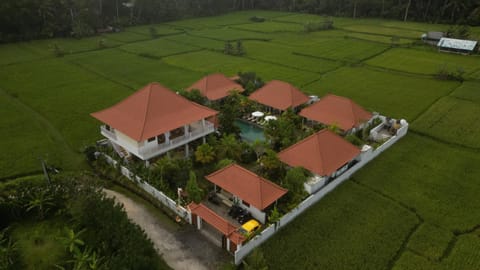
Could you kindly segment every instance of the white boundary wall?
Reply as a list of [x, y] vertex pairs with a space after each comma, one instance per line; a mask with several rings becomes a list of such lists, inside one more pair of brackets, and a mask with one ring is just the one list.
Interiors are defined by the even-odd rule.
[[401, 138], [405, 136], [408, 130], [408, 123], [398, 130], [396, 135], [392, 137], [387, 141], [377, 148], [369, 153], [362, 154], [362, 159], [347, 171], [315, 193], [312, 194], [303, 201], [295, 208], [281, 218], [276, 224], [272, 224], [265, 229], [259, 234], [255, 236], [244, 245], [237, 249], [234, 260], [235, 264], [239, 265], [244, 258], [254, 249], [270, 238], [272, 236], [281, 228], [293, 220], [311, 206], [317, 202], [334, 189], [348, 179], [353, 174], [377, 156], [395, 143]]
[[[153, 187], [149, 184], [141, 179], [140, 177], [136, 176], [128, 170], [129, 169], [121, 165], [120, 169], [122, 174], [134, 183], [139, 187], [151, 195], [165, 206], [174, 212], [180, 217], [189, 223], [191, 223], [191, 216], [187, 210], [162, 192]], [[108, 163], [112, 164], [115, 168], [117, 166], [118, 162], [109, 156], [103, 153]]]

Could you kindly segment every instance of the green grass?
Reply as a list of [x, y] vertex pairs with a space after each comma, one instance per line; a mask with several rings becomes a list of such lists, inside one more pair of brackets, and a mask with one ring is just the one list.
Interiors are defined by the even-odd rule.
[[352, 99], [359, 104], [372, 111], [376, 111], [389, 116], [394, 117], [403, 118], [409, 121], [414, 119], [430, 106], [435, 100], [447, 94], [453, 89], [458, 86], [458, 83], [441, 81], [413, 76], [409, 76], [372, 70], [367, 68], [342, 68], [325, 75], [318, 81], [305, 87], [309, 93], [321, 96], [330, 93], [348, 97]]
[[304, 30], [303, 25], [288, 23], [268, 21], [269, 22], [256, 23], [252, 23], [233, 26], [234, 28], [244, 30], [265, 33], [288, 32], [299, 32]]
[[351, 39], [347, 37], [342, 38], [322, 38], [317, 40], [314, 44], [303, 46], [301, 45], [297, 47], [296, 52], [315, 57], [351, 62], [355, 63], [374, 56], [389, 48], [387, 45], [375, 42], [371, 42], [361, 41], [357, 39]]
[[393, 198], [398, 201], [415, 209], [426, 221], [440, 226], [451, 231], [467, 231], [477, 225], [480, 218], [480, 212], [476, 211], [480, 206], [480, 200], [478, 200], [480, 171], [479, 163], [480, 157], [476, 151], [465, 150], [429, 139], [415, 134], [411, 134], [397, 143], [394, 147], [383, 153], [381, 157], [368, 164], [354, 176], [357, 181]]
[[[64, 143], [56, 141], [60, 147], [64, 146], [70, 148], [72, 152], [78, 152], [82, 150], [84, 146], [92, 144], [98, 137], [98, 122], [88, 115], [94, 112], [114, 103], [131, 91], [120, 85], [111, 82], [73, 65], [66, 63], [61, 59], [52, 59], [47, 61], [32, 62], [0, 68], [0, 87], [10, 94], [16, 96], [24, 104], [36, 111], [37, 117], [44, 118], [51, 123], [50, 132], [59, 133], [57, 137], [64, 138]], [[29, 126], [30, 122], [17, 124]], [[35, 143], [34, 140], [28, 143]]]
[[470, 147], [480, 149], [480, 131], [479, 127], [480, 119], [480, 105], [477, 103], [450, 97], [445, 97], [438, 101], [416, 120], [412, 125], [412, 129], [452, 143], [456, 143]]
[[27, 222], [15, 225], [13, 228], [12, 235], [17, 243], [21, 258], [25, 270], [48, 269], [55, 269], [54, 265], [61, 263], [65, 260], [67, 255], [64, 247], [57, 238], [63, 236], [65, 223], [66, 222], [56, 219], [38, 222]]
[[[392, 43], [392, 37], [379, 35], [361, 33], [349, 32], [346, 36], [353, 38], [356, 38], [361, 40], [377, 42], [383, 43], [391, 45]], [[395, 44], [398, 44], [402, 45], [412, 43], [412, 40], [403, 38], [398, 39], [400, 40], [395, 41]]]
[[244, 43], [244, 47], [247, 53], [246, 56], [252, 58], [279, 64], [302, 70], [323, 73], [332, 70], [341, 66], [341, 63], [333, 61], [297, 55], [293, 53], [294, 49], [290, 47], [280, 44], [271, 42], [249, 41]]
[[6, 44], [0, 45], [0, 65], [5, 65], [34, 60], [41, 58], [43, 56], [31, 50], [23, 43], [17, 43], [13, 44]]
[[[86, 54], [76, 55], [68, 58], [72, 61], [92, 71], [122, 84], [127, 85], [135, 90], [140, 88], [151, 82], [159, 82], [164, 85], [173, 89], [177, 89], [182, 87], [186, 87], [201, 77], [202, 73], [169, 65], [160, 60], [143, 57], [123, 52], [119, 50], [109, 50], [107, 51], [99, 51]], [[185, 64], [189, 64], [188, 59]]]
[[153, 27], [158, 35], [162, 36], [167, 35], [178, 34], [183, 32], [183, 30], [181, 29], [176, 28], [172, 26], [164, 24], [158, 24], [154, 25], [146, 25], [130, 27], [127, 28], [126, 31], [129, 32], [140, 34], [148, 38], [151, 38], [151, 34], [150, 29]]
[[242, 40], [248, 40], [252, 39], [257, 40], [266, 40], [270, 39], [270, 35], [266, 34], [249, 31], [240, 30], [229, 27], [225, 27], [221, 28], [206, 29], [202, 30], [192, 31], [189, 33], [194, 36], [199, 36], [219, 40], [225, 41]]
[[459, 88], [455, 89], [455, 90], [451, 95], [456, 98], [468, 100], [476, 103], [480, 105], [480, 82], [464, 82]]
[[[258, 61], [235, 56], [231, 56], [209, 51], [201, 51], [163, 58], [165, 62], [171, 65], [199, 72], [208, 73], [220, 72], [225, 74], [228, 76], [234, 75], [241, 71], [254, 71], [258, 74], [265, 80], [279, 79], [292, 83], [300, 87], [305, 84], [314, 80], [318, 77], [318, 74], [305, 71], [298, 72], [294, 69], [286, 67], [278, 66]], [[208, 62], [204, 61], [209, 58]]]
[[171, 36], [164, 38], [166, 39], [177, 43], [178, 44], [185, 44], [199, 48], [209, 49], [210, 50], [223, 51], [224, 49], [224, 45], [225, 45], [224, 41], [210, 39], [208, 38], [204, 38], [187, 34], [182, 34], [180, 35]]
[[0, 89], [0, 113], [2, 116], [0, 119], [0, 139], [0, 147], [2, 150], [0, 153], [0, 179], [14, 176], [20, 174], [27, 174], [41, 171], [40, 161], [39, 158], [43, 158], [47, 159], [49, 164], [63, 168], [72, 169], [77, 168], [79, 160], [71, 156], [69, 149], [59, 142], [57, 137], [51, 135], [45, 128], [42, 122], [37, 119], [36, 115], [26, 108], [17, 100]]
[[480, 61], [480, 57], [476, 56], [470, 56], [451, 54], [434, 51], [425, 51], [400, 48], [394, 48], [366, 62], [368, 64], [380, 67], [413, 73], [426, 74], [436, 74], [440, 69], [444, 67], [452, 71], [456, 71], [460, 68], [464, 70], [467, 74], [472, 72], [478, 68], [478, 64]]
[[125, 43], [138, 41], [150, 39], [151, 37], [150, 35], [140, 34], [142, 33], [137, 33], [129, 31], [123, 31], [123, 32], [107, 34], [105, 34], [102, 36], [108, 39]]
[[360, 24], [353, 24], [351, 25], [342, 26], [341, 29], [354, 32], [375, 34], [379, 35], [392, 36], [415, 39], [419, 39], [424, 32], [423, 31], [403, 29], [399, 28], [391, 27], [387, 27], [379, 25], [374, 24], [374, 25], [370, 24], [366, 25]]
[[156, 57], [160, 58], [161, 57], [198, 50], [200, 49], [189, 45], [181, 44], [167, 40], [163, 38], [148, 41], [132, 43], [120, 47], [120, 49], [125, 51], [148, 56]]
[[296, 269], [300, 267], [304, 269], [386, 269], [389, 261], [400, 247], [405, 237], [418, 221], [415, 215], [389, 200], [354, 183], [348, 181], [300, 216], [274, 236], [261, 247], [270, 269]]
[[311, 14], [291, 14], [293, 15], [284, 16], [279, 18], [275, 18], [274, 21], [285, 22], [295, 23], [302, 24], [302, 25], [309, 22], [314, 22], [323, 21], [328, 18], [332, 18], [335, 22], [335, 18], [331, 17], [327, 17]]
[[57, 44], [59, 48], [63, 50], [65, 54], [69, 54], [82, 52], [94, 50], [99, 50], [99, 43], [102, 39], [106, 47], [115, 47], [124, 43], [107, 37], [101, 36], [95, 36], [93, 37], [79, 39], [69, 38], [70, 39], [63, 38], [29, 41], [31, 42], [24, 43], [26, 47], [35, 52], [47, 56], [54, 56], [53, 51], [54, 45]]
[[168, 24], [187, 29], [196, 29], [211, 28], [230, 25], [235, 25], [240, 24], [251, 23], [250, 18], [254, 16], [261, 17], [268, 19], [278, 18], [284, 16], [289, 15], [292, 13], [280, 12], [276, 11], [258, 10], [252, 10], [250, 11], [244, 11], [228, 13], [227, 14], [211, 17], [195, 18], [177, 21], [171, 22]]
[[408, 243], [407, 248], [416, 252], [432, 260], [439, 260], [446, 250], [450, 241], [453, 239], [454, 235], [450, 231], [440, 228], [429, 223], [423, 223], [415, 232], [410, 239]]

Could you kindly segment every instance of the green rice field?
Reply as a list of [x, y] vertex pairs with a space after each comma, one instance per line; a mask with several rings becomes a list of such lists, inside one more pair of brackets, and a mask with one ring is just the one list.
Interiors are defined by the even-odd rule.
[[[271, 11], [242, 11], [214, 17], [194, 18], [160, 24], [131, 27], [122, 32], [81, 39], [51, 39], [0, 45], [0, 167], [0, 181], [5, 182], [21, 176], [35, 175], [40, 172], [40, 157], [61, 170], [76, 171], [88, 169], [81, 150], [101, 139], [99, 124], [89, 114], [114, 104], [148, 83], [156, 81], [174, 90], [184, 89], [208, 73], [221, 72], [231, 77], [239, 72], [253, 71], [265, 81], [275, 79], [287, 81], [311, 95], [321, 96], [331, 93], [348, 97], [367, 109], [392, 117], [405, 119], [411, 124], [408, 135], [287, 226], [260, 248], [270, 269], [442, 269], [480, 269], [480, 179], [480, 59], [478, 54], [467, 56], [439, 52], [434, 48], [416, 42], [424, 31], [442, 31], [449, 26], [376, 19], [329, 18], [334, 21], [334, 30], [305, 33], [303, 23], [326, 20], [320, 16]], [[440, 80], [433, 75], [442, 67], [464, 70], [464, 81]], [[223, 54], [225, 41], [242, 40], [245, 51], [243, 57]], [[266, 21], [260, 24], [250, 21], [251, 16], [265, 17]], [[53, 50], [55, 45], [66, 54], [62, 57], [55, 57]], [[472, 27], [473, 37], [480, 32], [480, 27]], [[151, 37], [150, 27], [156, 28], [157, 36]], [[400, 38], [392, 45], [392, 37]]]

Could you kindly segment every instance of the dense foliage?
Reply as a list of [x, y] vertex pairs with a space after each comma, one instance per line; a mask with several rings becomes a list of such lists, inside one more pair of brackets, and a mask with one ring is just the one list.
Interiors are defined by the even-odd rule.
[[[66, 269], [169, 269], [157, 254], [151, 241], [147, 239], [145, 233], [136, 225], [130, 222], [121, 206], [115, 203], [113, 199], [104, 196], [97, 181], [88, 175], [55, 176], [50, 185], [43, 181], [13, 182], [2, 187], [0, 191], [0, 213], [2, 217], [2, 228], [9, 225], [11, 230], [15, 230], [16, 224], [32, 220], [39, 222], [53, 218], [65, 220], [65, 235], [54, 240], [65, 246], [66, 254], [66, 259], [54, 263]], [[4, 233], [0, 239], [1, 247], [12, 247], [14, 239], [6, 240]], [[2, 259], [1, 269], [4, 266], [13, 267], [19, 262], [13, 256], [11, 261]], [[42, 242], [34, 242], [35, 246]], [[21, 249], [15, 253], [22, 253]]]
[[[190, 16], [199, 16], [214, 15], [229, 11], [248, 9], [270, 9], [294, 11], [326, 15], [361, 17], [380, 17], [441, 23], [466, 23], [474, 25], [480, 25], [480, 5], [478, 1], [470, 0], [423, 0], [419, 1], [371, 0], [324, 1], [314, 0], [254, 0], [250, 1], [240, 0], [230, 0], [226, 1], [218, 0], [203, 1], [183, 0], [170, 1], [166, 0], [139, 0], [135, 1], [119, 0], [74, 0], [70, 1], [58, 0], [37, 1], [33, 0], [2, 0], [0, 4], [0, 42], [59, 36], [72, 36], [79, 37], [88, 36], [98, 32], [111, 31], [123, 26], [169, 21]], [[259, 17], [252, 17], [254, 21], [263, 22]], [[152, 36], [157, 36], [156, 30], [152, 29]]]

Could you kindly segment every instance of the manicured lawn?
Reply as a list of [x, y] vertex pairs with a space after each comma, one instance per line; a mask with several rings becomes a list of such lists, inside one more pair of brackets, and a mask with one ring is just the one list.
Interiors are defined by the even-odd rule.
[[19, 252], [21, 256], [22, 262], [26, 270], [49, 269], [55, 269], [55, 265], [63, 262], [67, 256], [65, 248], [57, 238], [64, 236], [64, 231], [65, 221], [54, 219], [40, 222], [26, 222], [15, 226], [12, 233], [13, 237], [17, 242]]
[[120, 47], [120, 49], [125, 51], [147, 56], [158, 57], [158, 58], [170, 55], [199, 50], [199, 48], [195, 47], [189, 45], [181, 44], [167, 40], [163, 38], [156, 39], [147, 41], [128, 44]]
[[348, 181], [304, 213], [264, 244], [261, 248], [264, 254], [270, 269], [296, 269], [300, 266], [304, 269], [385, 269], [401, 245], [405, 237], [418, 221], [415, 215], [401, 207], [397, 204], [357, 184]]
[[[318, 74], [305, 71], [298, 72], [294, 69], [266, 63], [241, 57], [231, 56], [220, 53], [208, 51], [202, 51], [198, 52], [195, 52], [163, 58], [167, 64], [194, 71], [206, 73], [221, 72], [229, 76], [234, 75], [241, 71], [254, 71], [258, 74], [265, 80], [278, 79], [287, 81], [296, 85], [299, 87], [318, 78]], [[204, 60], [209, 59], [209, 61]]]
[[246, 56], [249, 57], [278, 64], [309, 71], [323, 73], [332, 70], [341, 66], [341, 63], [338, 62], [298, 55], [294, 54], [294, 48], [281, 44], [270, 42], [248, 41], [243, 43], [247, 53]]
[[480, 148], [480, 131], [479, 127], [480, 119], [480, 105], [477, 103], [450, 97], [445, 97], [438, 101], [416, 120], [412, 125], [412, 129], [449, 142], [456, 143], [475, 148]]
[[[202, 77], [202, 73], [183, 68], [179, 68], [165, 63], [160, 60], [143, 57], [117, 50], [92, 52], [87, 54], [76, 55], [68, 58], [68, 59], [86, 68], [107, 78], [128, 86], [136, 90], [151, 82], [159, 82], [164, 85], [171, 88], [176, 89], [187, 86]], [[185, 60], [185, 65], [189, 65], [189, 60]]]
[[414, 134], [410, 134], [386, 152], [382, 153], [381, 157], [368, 164], [354, 176], [355, 180], [393, 198], [414, 209], [423, 217], [425, 221], [434, 224], [451, 231], [465, 231], [477, 226], [480, 218], [480, 212], [476, 211], [480, 206], [480, 200], [478, 200], [480, 171], [479, 163], [480, 157], [476, 151], [465, 150], [451, 146]]
[[425, 110], [437, 99], [447, 94], [453, 89], [458, 86], [458, 83], [441, 81], [413, 76], [408, 76], [372, 70], [367, 68], [342, 68], [325, 75], [318, 81], [305, 87], [309, 93], [321, 96], [330, 93], [348, 97], [352, 99], [369, 110], [378, 112], [393, 117], [403, 118], [409, 121], [413, 120]]
[[428, 50], [415, 50], [400, 48], [394, 48], [366, 62], [371, 65], [413, 73], [426, 74], [436, 74], [441, 68], [445, 68], [450, 71], [457, 71], [459, 68], [464, 70], [467, 74], [477, 69], [480, 61], [480, 56], [470, 56], [451, 54]]

